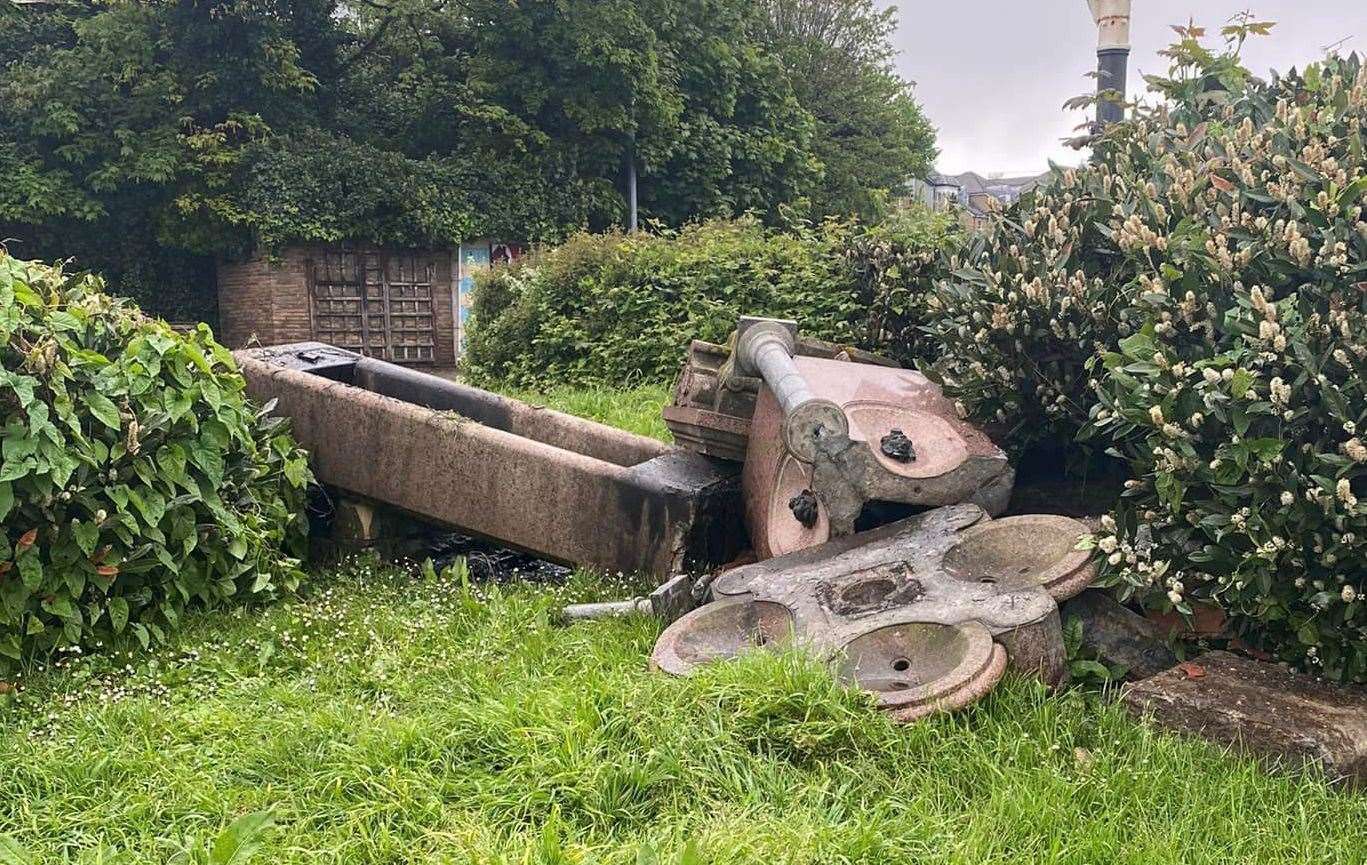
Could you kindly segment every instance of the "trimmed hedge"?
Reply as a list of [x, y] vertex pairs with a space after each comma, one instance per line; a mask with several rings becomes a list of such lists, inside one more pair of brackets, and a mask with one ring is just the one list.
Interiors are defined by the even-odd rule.
[[839, 221], [782, 232], [767, 229], [754, 219], [704, 222], [679, 229], [633, 234], [575, 235], [566, 244], [483, 274], [476, 285], [473, 333], [464, 368], [475, 381], [522, 388], [543, 388], [565, 384], [620, 385], [667, 382], [677, 375], [691, 338], [723, 342], [742, 313], [795, 318], [811, 336], [866, 348], [879, 348], [909, 327], [919, 299], [909, 274], [934, 262], [952, 234], [947, 218], [911, 210], [871, 229]]
[[247, 401], [230, 353], [213, 340], [206, 325], [184, 335], [106, 293], [97, 276], [65, 274], [60, 267], [17, 260], [0, 249], [0, 556], [0, 669], [54, 648], [79, 644], [97, 635], [130, 631], [144, 644], [162, 638], [189, 605], [238, 601], [293, 587], [299, 577], [298, 560], [307, 529], [303, 506], [304, 489], [311, 479], [306, 455], [296, 446], [283, 421], [269, 418]]

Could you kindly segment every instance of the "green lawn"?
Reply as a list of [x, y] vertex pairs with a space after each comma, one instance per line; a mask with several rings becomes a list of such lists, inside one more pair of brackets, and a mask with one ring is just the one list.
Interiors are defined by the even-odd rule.
[[200, 845], [239, 814], [269, 809], [277, 820], [254, 861], [264, 863], [539, 862], [669, 863], [1000, 862], [1363, 862], [1367, 796], [1332, 791], [1316, 780], [1275, 776], [1204, 745], [1154, 733], [1079, 692], [1051, 697], [1026, 681], [1010, 682], [970, 712], [897, 728], [800, 659], [756, 657], [689, 680], [671, 679], [644, 669], [658, 626], [647, 619], [559, 627], [552, 614], [563, 601], [626, 591], [581, 576], [570, 587], [495, 589], [357, 564], [315, 582], [302, 597], [265, 609], [196, 617], [172, 646], [151, 655], [121, 650], [69, 658], [33, 677], [0, 716], [0, 826], [45, 863], [103, 844], [137, 862], [163, 862], [187, 840]]
[[[680, 681], [645, 670], [658, 625], [646, 619], [561, 626], [553, 614], [564, 602], [630, 595], [634, 587], [579, 574], [568, 586], [494, 587], [358, 562], [319, 574], [298, 596], [267, 608], [196, 614], [171, 645], [151, 653], [121, 645], [68, 656], [26, 678], [21, 693], [0, 696], [0, 862], [167, 862], [181, 849], [205, 850], [226, 825], [245, 813], [268, 811], [276, 823], [259, 836], [253, 863], [795, 863], [1170, 862], [1199, 863], [1364, 862], [1367, 849], [1367, 795], [1333, 790], [1312, 776], [1274, 775], [1204, 744], [1153, 732], [1093, 695], [1049, 695], [1028, 681], [1010, 681], [969, 712], [897, 728], [800, 657], [757, 656]], [[551, 404], [658, 434], [644, 406], [658, 406], [663, 389], [627, 397], [550, 395]]]
[[511, 395], [532, 403], [539, 404], [665, 441], [672, 440], [660, 414], [661, 409], [671, 396], [670, 389], [657, 385], [643, 385], [618, 391], [604, 388], [558, 388], [548, 392], [512, 392]]

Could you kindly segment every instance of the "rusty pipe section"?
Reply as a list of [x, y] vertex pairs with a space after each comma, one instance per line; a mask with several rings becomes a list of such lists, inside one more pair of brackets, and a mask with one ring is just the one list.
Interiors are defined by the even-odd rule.
[[784, 417], [783, 436], [789, 450], [806, 462], [814, 462], [820, 444], [837, 442], [848, 434], [848, 422], [840, 406], [816, 395], [794, 360], [796, 344], [796, 322], [747, 316], [741, 319], [738, 327], [735, 353], [737, 368], [742, 374], [761, 377], [778, 403]]
[[501, 542], [551, 560], [610, 571], [649, 572], [662, 577], [729, 561], [742, 541], [737, 469], [730, 464], [667, 448], [654, 441], [543, 410], [436, 377], [315, 343], [244, 350], [235, 355], [251, 396], [261, 402], [276, 399], [276, 413], [292, 418], [295, 436], [310, 451], [318, 481], [351, 494], [388, 505], [428, 521]]

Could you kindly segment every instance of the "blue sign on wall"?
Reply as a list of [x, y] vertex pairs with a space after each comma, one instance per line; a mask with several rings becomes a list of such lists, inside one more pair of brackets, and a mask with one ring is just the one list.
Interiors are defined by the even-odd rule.
[[459, 342], [457, 351], [463, 355], [466, 339], [466, 325], [472, 308], [474, 275], [478, 271], [488, 267], [490, 263], [490, 247], [488, 243], [461, 244], [459, 254], [460, 268], [458, 284], [457, 313]]

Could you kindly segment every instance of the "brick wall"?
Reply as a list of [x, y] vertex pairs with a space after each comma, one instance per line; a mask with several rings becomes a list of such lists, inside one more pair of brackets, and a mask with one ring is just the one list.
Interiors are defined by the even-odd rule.
[[453, 300], [454, 294], [454, 287], [452, 283], [453, 255], [452, 251], [441, 251], [433, 256], [435, 272], [433, 281], [434, 345], [435, 366], [450, 366], [456, 364], [457, 356]]
[[309, 315], [305, 261], [308, 253], [302, 248], [290, 248], [273, 257], [262, 257], [243, 262], [219, 262], [217, 269], [217, 285], [220, 327], [219, 340], [234, 350], [252, 344], [270, 345], [310, 339], [312, 335]]
[[[220, 326], [218, 339], [233, 350], [251, 344], [272, 345], [313, 339], [308, 274], [309, 261], [324, 251], [322, 246], [287, 247], [272, 257], [262, 257], [243, 262], [220, 262], [216, 270]], [[452, 291], [452, 256], [448, 250], [435, 252], [433, 294], [435, 364], [441, 366], [455, 365], [456, 360]]]
[[273, 342], [278, 343], [305, 341], [313, 338], [309, 292], [308, 263], [315, 251], [306, 247], [292, 247], [283, 250], [278, 264], [272, 267], [268, 281], [273, 287]]

